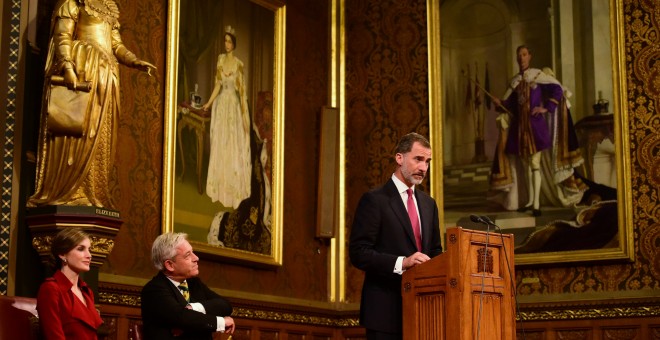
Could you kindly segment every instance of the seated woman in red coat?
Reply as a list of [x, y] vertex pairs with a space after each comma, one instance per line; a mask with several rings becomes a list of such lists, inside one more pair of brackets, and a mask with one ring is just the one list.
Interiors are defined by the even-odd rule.
[[97, 340], [97, 329], [103, 322], [94, 305], [93, 292], [80, 277], [80, 273], [89, 271], [92, 257], [90, 251], [90, 237], [80, 229], [71, 227], [63, 229], [53, 239], [51, 247], [51, 253], [55, 260], [57, 271], [41, 285], [37, 299], [37, 307], [42, 333], [46, 340], [56, 339]]

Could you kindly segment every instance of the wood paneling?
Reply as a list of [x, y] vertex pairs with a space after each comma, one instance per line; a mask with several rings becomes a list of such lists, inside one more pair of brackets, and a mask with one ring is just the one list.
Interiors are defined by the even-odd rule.
[[[357, 327], [336, 327], [324, 325], [307, 324], [285, 321], [274, 321], [234, 317], [237, 327], [232, 339], [239, 340], [292, 340], [296, 339], [305, 340], [364, 339], [364, 331]], [[140, 322], [140, 308], [114, 305], [99, 305], [103, 320], [107, 322], [108, 340], [121, 339], [129, 339], [131, 324]], [[227, 338], [226, 334], [215, 333], [214, 339], [223, 340]], [[332, 319], [337, 317], [334, 312], [330, 312], [325, 316]], [[287, 308], [283, 307], [278, 310], [284, 315], [289, 312]]]
[[[529, 321], [517, 322], [517, 340], [562, 340], [566, 339], [593, 340], [660, 340], [660, 319], [656, 317], [625, 317], [623, 318], [607, 318], [583, 320]], [[360, 327], [349, 327], [321, 325], [292, 322], [281, 320], [277, 321], [235, 317], [237, 328], [233, 336], [234, 340], [262, 340], [273, 339], [277, 340], [298, 339], [331, 340], [366, 340], [364, 329]], [[141, 323], [139, 307], [134, 307], [111, 305], [99, 305], [104, 321], [109, 322], [106, 327], [111, 334], [105, 339], [128, 339], [132, 324]], [[283, 315], [291, 311], [285, 306], [275, 310]], [[336, 313], [329, 311], [326, 317], [331, 318], [337, 318]], [[216, 334], [215, 339], [227, 339], [226, 335]]]
[[526, 322], [522, 324], [518, 323], [517, 340], [525, 339], [530, 340], [540, 339], [547, 340], [563, 339], [598, 340], [655, 340], [660, 339], [660, 333], [658, 332], [660, 325], [660, 320], [656, 317], [643, 317], [641, 318], [601, 319], [595, 320], [568, 320], [536, 322]]

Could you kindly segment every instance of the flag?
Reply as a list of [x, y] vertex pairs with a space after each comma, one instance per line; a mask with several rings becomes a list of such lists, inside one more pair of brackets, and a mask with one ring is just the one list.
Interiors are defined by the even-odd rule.
[[[485, 75], [484, 86], [485, 92], [491, 93], [490, 92], [490, 84], [489, 77], [488, 64], [486, 61], [485, 68]], [[491, 110], [493, 105], [490, 96], [486, 95], [485, 98], [485, 105], [487, 110]]]
[[[468, 81], [466, 82], [467, 84], [465, 104], [466, 107], [471, 108], [472, 106], [472, 92], [470, 80], [471, 78], [470, 66], [471, 65], [467, 64], [467, 77]], [[468, 113], [470, 112], [469, 110]]]
[[478, 64], [479, 63], [475, 62], [475, 77], [474, 100], [474, 112], [475, 134], [476, 140], [483, 140], [483, 117], [482, 100], [483, 92], [479, 82], [478, 73]]
[[474, 97], [474, 101], [475, 111], [478, 112], [480, 107], [482, 103], [482, 98], [483, 94], [482, 94], [479, 82], [478, 75], [478, 65], [476, 61], [475, 64], [475, 82]]

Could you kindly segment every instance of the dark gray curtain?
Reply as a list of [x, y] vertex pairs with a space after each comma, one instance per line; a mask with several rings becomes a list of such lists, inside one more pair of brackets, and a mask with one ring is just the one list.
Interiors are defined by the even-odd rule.
[[220, 32], [222, 32], [222, 10], [223, 2], [214, 0], [183, 0], [180, 5], [179, 40], [179, 53], [177, 95], [178, 100], [186, 99], [188, 94], [192, 89], [193, 84], [188, 84], [189, 75], [194, 74], [199, 57], [209, 48], [210, 48]]

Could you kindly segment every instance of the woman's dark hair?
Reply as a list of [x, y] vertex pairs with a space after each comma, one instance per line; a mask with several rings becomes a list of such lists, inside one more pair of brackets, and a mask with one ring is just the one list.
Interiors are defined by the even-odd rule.
[[231, 41], [232, 39], [233, 48], [236, 49], [236, 37], [232, 34], [228, 32], [225, 32], [225, 35], [230, 37]]
[[59, 256], [67, 253], [73, 249], [85, 239], [89, 239], [89, 235], [83, 231], [79, 228], [75, 227], [66, 227], [59, 232], [53, 239], [51, 245], [51, 254], [54, 260], [56, 267], [54, 268], [61, 268], [62, 264], [62, 260]]

